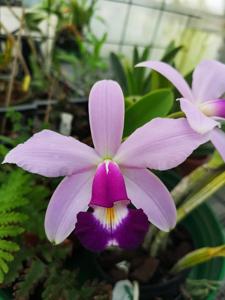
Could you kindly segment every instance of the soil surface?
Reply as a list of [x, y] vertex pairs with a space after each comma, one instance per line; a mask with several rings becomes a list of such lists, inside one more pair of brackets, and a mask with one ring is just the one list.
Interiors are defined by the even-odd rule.
[[[113, 284], [120, 280], [128, 279], [132, 281], [137, 280], [141, 286], [146, 286], [166, 283], [174, 278], [169, 272], [175, 263], [182, 257], [193, 249], [192, 241], [188, 232], [183, 227], [179, 226], [172, 233], [165, 250], [156, 257], [151, 257], [146, 250], [140, 249], [134, 251], [112, 250], [105, 251], [100, 255], [99, 260], [105, 279]], [[165, 298], [150, 298], [149, 300], [163, 299]]]

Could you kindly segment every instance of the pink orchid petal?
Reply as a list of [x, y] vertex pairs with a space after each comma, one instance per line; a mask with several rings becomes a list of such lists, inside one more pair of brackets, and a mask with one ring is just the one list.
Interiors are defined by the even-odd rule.
[[175, 167], [184, 161], [199, 145], [209, 140], [208, 136], [199, 134], [193, 131], [185, 118], [177, 119], [156, 118], [142, 127], [136, 130], [120, 147], [114, 160], [122, 166], [126, 167], [147, 168], [162, 170], [169, 169]]
[[34, 135], [24, 143], [20, 144], [9, 152], [2, 163], [13, 163], [30, 172], [49, 177], [55, 177], [69, 175], [82, 170], [90, 168], [98, 163], [100, 159], [94, 149], [86, 145], [71, 137], [64, 136], [55, 132], [48, 130], [44, 130]]
[[124, 201], [129, 203], [124, 180], [121, 171], [119, 167], [115, 162], [107, 161], [100, 164], [97, 169], [93, 180], [92, 189], [92, 195], [90, 203], [90, 206], [113, 207], [115, 202], [127, 200], [128, 201]]
[[184, 112], [190, 125], [192, 129], [201, 134], [204, 134], [210, 131], [215, 127], [219, 125], [219, 123], [212, 118], [207, 116], [203, 113], [201, 111], [197, 106], [188, 100], [181, 97], [180, 102], [181, 110]]
[[211, 141], [217, 150], [220, 154], [224, 161], [225, 161], [225, 133], [217, 128], [216, 128], [212, 130], [210, 134]]
[[225, 99], [214, 99], [216, 100], [212, 100], [201, 103], [200, 107], [202, 112], [208, 116], [212, 116], [212, 117], [221, 119], [225, 119]]
[[114, 81], [108, 80], [104, 80], [98, 82], [92, 87], [89, 98], [89, 114], [90, 124], [93, 142], [95, 147], [97, 151], [102, 157], [106, 158], [113, 157], [117, 150], [121, 142], [122, 135], [123, 131], [124, 119], [124, 99], [122, 91], [118, 83]]
[[165, 77], [173, 84], [183, 97], [184, 97], [190, 100], [193, 100], [193, 97], [192, 92], [189, 86], [183, 77], [177, 70], [166, 63], [158, 61], [145, 61], [147, 62], [142, 62], [136, 65], [138, 67], [146, 67], [154, 70], [158, 72]]
[[225, 65], [217, 61], [213, 60], [204, 60], [197, 66], [193, 74], [192, 87], [193, 94], [196, 100], [196, 101], [201, 102], [218, 98], [225, 92]]
[[144, 212], [147, 216], [150, 222], [160, 229], [160, 230], [167, 231], [171, 229], [175, 226], [176, 222], [176, 208], [172, 198], [169, 192], [161, 181], [152, 173], [147, 170], [143, 169], [124, 169], [123, 172], [125, 179], [128, 194], [129, 198], [135, 207], [139, 209], [143, 209]]
[[55, 191], [50, 201], [46, 212], [45, 221], [45, 228], [46, 234], [49, 240], [57, 244], [61, 242], [68, 237], [70, 233], [74, 230], [77, 219], [77, 214], [80, 212], [86, 211], [91, 198], [91, 189], [93, 178], [95, 171], [95, 169], [67, 177], [62, 181]]

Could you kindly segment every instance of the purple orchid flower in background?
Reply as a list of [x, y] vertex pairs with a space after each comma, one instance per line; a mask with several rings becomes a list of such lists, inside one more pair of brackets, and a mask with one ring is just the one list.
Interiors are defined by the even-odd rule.
[[[160, 180], [146, 168], [164, 170], [175, 167], [186, 159], [191, 153], [205, 138], [192, 130], [184, 118], [178, 120], [157, 118], [137, 130], [121, 144], [124, 119], [124, 100], [122, 90], [116, 82], [107, 80], [96, 82], [91, 91], [89, 98], [89, 115], [92, 137], [95, 149], [88, 146], [71, 137], [64, 136], [49, 130], [44, 130], [36, 134], [24, 143], [17, 146], [7, 154], [3, 163], [14, 163], [28, 171], [49, 177], [66, 176], [55, 191], [48, 206], [45, 218], [45, 229], [48, 239], [57, 244], [61, 242], [71, 234], [75, 228], [75, 233], [86, 248], [95, 251], [100, 251], [111, 245], [117, 245], [122, 248], [135, 248], [141, 243], [148, 228], [148, 221], [162, 230], [167, 231], [175, 226], [176, 220], [176, 208], [169, 192]], [[133, 208], [129, 206], [133, 203]]]
[[190, 88], [186, 81], [178, 71], [169, 65], [165, 63], [157, 61], [148, 61], [140, 63], [136, 66], [141, 67], [148, 67], [158, 72], [169, 80], [177, 89], [184, 98], [179, 98], [181, 109], [185, 114], [192, 129], [201, 134], [209, 134], [209, 138], [225, 161], [225, 133], [217, 128], [220, 127], [220, 120], [225, 120], [225, 99], [217, 99], [225, 93], [225, 65], [215, 60], [203, 60], [196, 68], [193, 73], [192, 88]]

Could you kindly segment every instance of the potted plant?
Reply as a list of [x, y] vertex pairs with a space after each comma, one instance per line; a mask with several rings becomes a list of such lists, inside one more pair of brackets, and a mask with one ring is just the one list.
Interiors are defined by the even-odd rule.
[[[44, 130], [16, 147], [17, 140], [9, 139], [7, 145], [0, 148], [5, 163], [15, 163], [27, 170], [50, 177], [67, 175], [63, 182], [67, 182], [60, 197], [53, 196], [47, 211], [45, 223], [46, 233], [50, 240], [62, 245], [54, 246], [47, 241], [43, 226], [49, 195], [59, 183], [58, 179], [51, 180], [16, 169], [7, 164], [0, 172], [0, 279], [3, 291], [13, 293], [16, 299], [102, 299], [110, 299], [121, 280], [128, 279], [133, 282], [125, 290], [129, 294], [139, 294], [141, 299], [150, 299], [156, 297], [170, 299], [199, 295], [205, 299], [212, 299], [215, 288], [224, 274], [224, 259], [213, 260], [224, 256], [224, 240], [221, 228], [211, 210], [203, 203], [225, 184], [225, 170], [224, 163], [218, 153], [212, 154], [208, 162], [199, 167], [183, 178], [175, 167], [179, 164], [178, 158], [182, 161], [201, 143], [208, 141], [209, 137], [195, 133], [184, 118], [175, 119], [171, 112], [174, 102], [174, 97], [170, 88], [160, 88], [138, 98], [126, 108], [123, 138], [124, 142], [113, 160], [114, 152], [105, 154], [103, 144], [112, 145], [117, 134], [112, 125], [119, 126], [119, 138], [122, 137], [123, 110], [115, 110], [115, 102], [122, 109], [125, 104], [118, 84], [111, 81], [100, 81], [93, 88], [90, 95], [89, 110], [93, 141], [99, 153], [71, 138], [60, 135], [49, 130]], [[141, 186], [149, 175], [154, 183], [149, 196], [145, 189], [139, 189], [140, 197], [132, 197], [132, 187], [127, 195], [126, 189], [134, 180], [136, 185]], [[80, 199], [85, 199], [87, 190], [90, 209], [80, 207], [80, 202], [70, 205], [74, 201], [70, 197], [77, 194], [72, 190], [76, 188]], [[147, 214], [153, 223], [168, 231], [170, 226], [174, 229], [168, 232], [158, 230], [147, 222]], [[129, 215], [126, 227], [120, 227], [120, 221], [115, 228], [113, 222], [124, 220]], [[171, 190], [170, 194], [156, 176], [158, 173]], [[91, 144], [89, 130], [80, 139]], [[158, 172], [150, 173], [146, 165], [149, 161]], [[177, 226], [175, 227], [175, 209], [171, 200], [172, 195], [177, 208]], [[73, 177], [84, 173], [85, 177], [76, 177], [76, 184], [70, 181]], [[151, 206], [145, 206], [144, 198], [151, 200]], [[95, 250], [102, 253], [96, 255], [84, 248]], [[94, 167], [86, 164], [94, 159]], [[144, 172], [145, 176], [137, 177], [140, 171]], [[114, 244], [119, 244], [124, 250], [119, 250]], [[159, 139], [166, 142], [158, 147]], [[70, 143], [76, 146], [71, 152]], [[74, 173], [74, 163], [79, 171]], [[55, 197], [61, 201], [56, 206]], [[110, 244], [110, 250], [100, 251], [106, 248]], [[116, 121], [112, 118], [119, 112]], [[108, 200], [112, 201], [113, 205], [108, 206]], [[56, 196], [63, 183], [56, 190]], [[160, 172], [170, 168], [174, 170]], [[76, 227], [74, 219], [77, 213]], [[145, 237], [144, 244], [139, 243]], [[100, 194], [108, 197], [99, 198]], [[117, 226], [122, 229], [118, 233]], [[141, 151], [135, 152], [140, 146]], [[104, 140], [106, 130], [108, 134]], [[136, 140], [137, 135], [142, 138]], [[190, 272], [185, 270], [193, 268]], [[81, 190], [84, 183], [85, 189]], [[114, 204], [115, 199], [119, 202]]]

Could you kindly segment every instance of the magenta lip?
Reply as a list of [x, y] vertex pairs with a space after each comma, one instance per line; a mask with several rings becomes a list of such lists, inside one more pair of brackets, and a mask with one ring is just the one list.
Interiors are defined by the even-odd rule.
[[125, 182], [122, 174], [119, 167], [115, 162], [109, 161], [105, 161], [98, 166], [93, 182], [92, 187], [92, 195], [91, 200], [89, 206], [97, 206], [109, 208], [114, 206], [114, 203], [118, 201], [125, 201], [125, 200], [129, 201], [126, 190]]
[[205, 102], [201, 104], [201, 108], [202, 112], [206, 114], [208, 116], [214, 117], [225, 118], [225, 99], [215, 99], [217, 100], [212, 100]]

